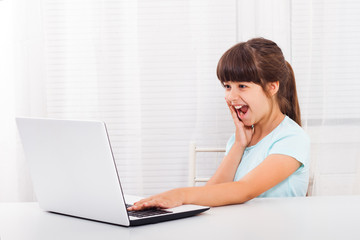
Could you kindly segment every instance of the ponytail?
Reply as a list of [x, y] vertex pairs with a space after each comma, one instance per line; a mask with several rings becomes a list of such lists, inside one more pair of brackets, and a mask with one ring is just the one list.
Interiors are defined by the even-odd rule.
[[286, 61], [285, 61], [288, 72], [288, 76], [287, 80], [282, 89], [283, 91], [279, 93], [278, 92], [278, 97], [280, 109], [283, 113], [287, 115], [293, 120], [300, 126], [301, 126], [301, 115], [300, 108], [298, 100], [296, 85], [295, 77], [294, 72], [290, 64]]

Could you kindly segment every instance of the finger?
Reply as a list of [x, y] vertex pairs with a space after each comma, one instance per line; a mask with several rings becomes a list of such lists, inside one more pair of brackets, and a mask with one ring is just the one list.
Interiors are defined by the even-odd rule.
[[154, 199], [152, 200], [151, 200], [143, 204], [143, 207], [146, 208], [157, 208], [161, 206], [161, 205], [158, 200]]
[[225, 98], [227, 104], [230, 109], [231, 112], [233, 109], [233, 107], [230, 101], [229, 101]]
[[134, 206], [139, 206], [146, 202], [150, 200], [150, 198], [144, 198], [146, 199], [142, 199], [139, 201], [134, 203]]
[[138, 202], [134, 203], [135, 204], [131, 207], [127, 209], [130, 211], [134, 211], [133, 210], [137, 211], [138, 210], [142, 210], [150, 208], [165, 208], [166, 204], [157, 199], [151, 198], [147, 198], [149, 199], [144, 199]]
[[225, 99], [230, 110], [231, 115], [236, 126], [240, 127], [244, 125], [243, 124], [241, 120], [239, 118], [237, 112], [235, 108], [231, 103], [231, 102], [226, 99]]
[[231, 104], [231, 102], [227, 99], [225, 97], [225, 100], [228, 106], [232, 105]]
[[132, 206], [128, 208], [126, 209], [130, 211], [135, 211], [142, 210], [146, 208], [146, 204], [145, 202], [143, 203], [137, 203], [137, 204]]
[[138, 207], [133, 205], [133, 206], [128, 207], [127, 210], [129, 211], [133, 211], [137, 210]]
[[231, 103], [227, 101], [228, 106], [232, 117], [235, 123], [240, 122], [241, 122], [238, 117], [237, 113], [234, 107]]
[[159, 204], [154, 200], [149, 200], [151, 201], [144, 202], [141, 204], [136, 206], [135, 210], [143, 210], [151, 208], [155, 208], [159, 207]]
[[143, 206], [144, 203], [150, 201], [151, 198], [144, 198], [146, 199], [141, 199], [141, 200], [134, 203], [133, 204], [131, 207], [127, 208], [130, 211], [137, 210], [141, 210]]
[[230, 103], [232, 102], [226, 101], [229, 108], [231, 112], [231, 113], [235, 112], [235, 110], [232, 104]]

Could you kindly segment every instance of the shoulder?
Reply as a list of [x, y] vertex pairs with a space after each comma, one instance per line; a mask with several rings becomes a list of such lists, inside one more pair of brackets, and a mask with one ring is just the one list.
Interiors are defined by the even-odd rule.
[[299, 141], [304, 142], [310, 144], [310, 139], [308, 135], [301, 126], [300, 127], [297, 123], [287, 116], [286, 115], [283, 121], [280, 125], [279, 125], [274, 134], [274, 139], [275, 141], [289, 139], [287, 138], [296, 139]]
[[269, 150], [269, 154], [284, 154], [293, 157], [306, 166], [309, 159], [310, 149], [310, 139], [306, 132], [295, 122], [293, 120], [286, 116], [284, 120], [278, 127], [274, 133], [271, 146]]

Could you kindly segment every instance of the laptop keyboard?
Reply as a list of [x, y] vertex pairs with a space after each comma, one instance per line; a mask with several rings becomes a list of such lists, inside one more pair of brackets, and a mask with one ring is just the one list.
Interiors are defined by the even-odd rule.
[[[156, 208], [150, 208], [150, 209], [135, 211], [128, 211], [129, 216], [140, 218], [148, 217], [153, 216], [165, 214], [169, 213], [173, 213], [170, 211], [164, 210]], [[127, 208], [131, 206], [132, 205], [126, 204], [126, 206]]]

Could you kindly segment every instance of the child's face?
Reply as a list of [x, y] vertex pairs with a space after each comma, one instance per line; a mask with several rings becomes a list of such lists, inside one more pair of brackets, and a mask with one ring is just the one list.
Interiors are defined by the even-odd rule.
[[270, 104], [271, 98], [268, 97], [261, 86], [257, 84], [250, 82], [224, 82], [225, 91], [225, 95], [226, 101], [230, 103], [234, 107], [239, 119], [243, 122], [245, 126], [249, 126], [253, 125], [257, 123], [267, 115], [270, 111]]

